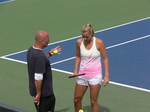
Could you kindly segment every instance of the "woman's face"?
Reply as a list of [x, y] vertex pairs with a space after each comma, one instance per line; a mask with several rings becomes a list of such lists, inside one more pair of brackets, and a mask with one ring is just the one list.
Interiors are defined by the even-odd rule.
[[87, 42], [91, 41], [92, 37], [93, 37], [92, 34], [91, 34], [88, 32], [82, 32], [82, 36], [85, 42], [86, 40]]

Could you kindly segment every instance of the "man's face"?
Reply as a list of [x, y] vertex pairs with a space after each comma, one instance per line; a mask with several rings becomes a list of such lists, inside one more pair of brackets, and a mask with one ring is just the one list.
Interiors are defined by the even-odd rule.
[[49, 41], [49, 36], [48, 35], [44, 37], [42, 42], [43, 46], [43, 47], [47, 47], [50, 40]]

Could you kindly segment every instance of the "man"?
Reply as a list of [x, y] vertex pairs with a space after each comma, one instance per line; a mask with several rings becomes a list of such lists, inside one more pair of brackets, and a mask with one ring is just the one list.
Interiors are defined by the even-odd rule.
[[42, 48], [47, 47], [47, 46], [49, 42], [49, 36], [47, 32], [43, 31], [38, 31], [35, 36], [35, 44], [28, 49], [27, 54], [27, 61], [29, 80], [29, 86], [30, 94], [33, 98], [35, 105], [36, 108], [38, 112], [54, 112], [55, 102], [55, 96], [53, 92], [52, 79], [52, 74], [50, 62], [48, 59], [50, 57], [55, 54], [52, 52], [55, 50], [61, 51], [61, 49], [59, 46], [49, 51], [49, 53], [45, 55]]

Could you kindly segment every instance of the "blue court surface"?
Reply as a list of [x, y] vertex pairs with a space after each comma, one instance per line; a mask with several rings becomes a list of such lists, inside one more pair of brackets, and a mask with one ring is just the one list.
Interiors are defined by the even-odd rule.
[[[110, 79], [111, 83], [122, 85], [150, 92], [150, 39], [150, 17], [128, 23], [114, 27], [95, 32], [95, 37], [100, 38], [104, 41], [105, 45], [106, 46], [110, 64]], [[57, 46], [61, 46], [62, 50], [61, 55], [56, 55], [50, 58], [51, 63], [53, 70], [54, 70], [71, 74], [72, 73], [74, 68], [75, 50], [75, 44], [77, 39], [83, 37], [79, 36], [77, 37], [76, 37], [50, 44], [49, 45], [48, 47], [44, 49], [45, 54], [46, 53], [51, 49]], [[4, 56], [0, 57], [2, 58], [10, 60], [19, 62], [27, 64], [26, 63], [26, 53], [27, 49], [23, 51]], [[66, 78], [68, 77], [67, 75]]]
[[0, 4], [3, 3], [14, 1], [15, 0], [0, 0]]

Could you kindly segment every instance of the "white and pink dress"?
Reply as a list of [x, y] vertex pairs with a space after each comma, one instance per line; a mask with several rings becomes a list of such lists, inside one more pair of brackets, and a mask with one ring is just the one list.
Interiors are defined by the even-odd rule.
[[92, 49], [87, 50], [84, 45], [84, 39], [82, 40], [80, 48], [81, 58], [81, 60], [79, 70], [79, 74], [85, 73], [87, 75], [84, 75], [81, 77], [90, 78], [94, 77], [100, 74], [102, 74], [101, 58], [101, 56], [100, 51], [97, 50], [96, 43], [96, 37], [94, 37], [93, 44], [91, 48]]

